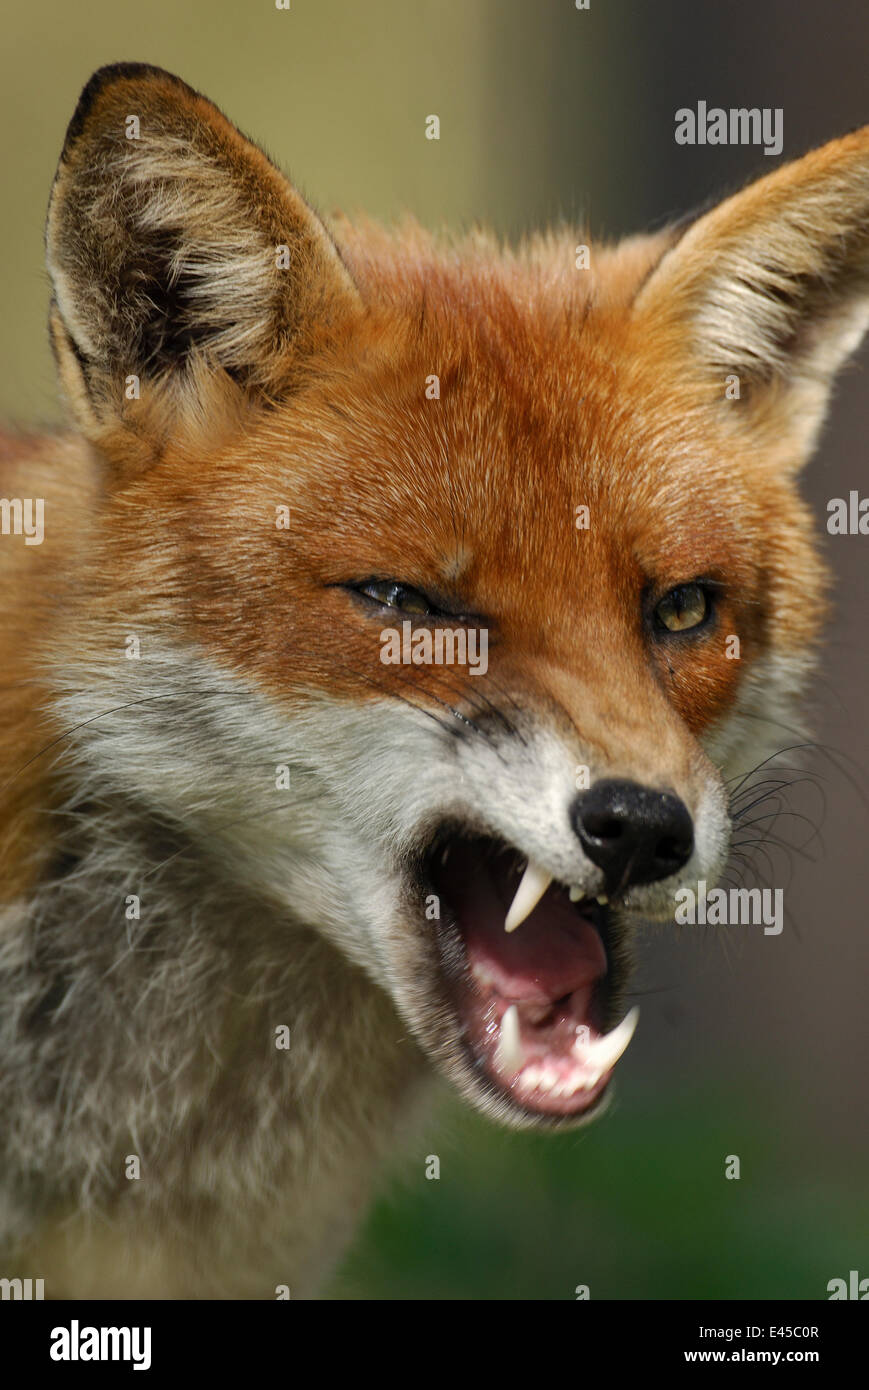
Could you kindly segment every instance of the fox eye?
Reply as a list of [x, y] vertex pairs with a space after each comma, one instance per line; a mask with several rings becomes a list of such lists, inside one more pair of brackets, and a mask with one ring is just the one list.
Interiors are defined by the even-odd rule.
[[406, 613], [422, 616], [432, 615], [436, 610], [424, 593], [417, 589], [393, 580], [373, 580], [357, 586], [357, 591], [379, 604], [400, 610]]
[[706, 590], [698, 584], [692, 583], [676, 587], [663, 597], [656, 606], [654, 612], [655, 620], [669, 632], [681, 632], [701, 626], [710, 614], [711, 609]]

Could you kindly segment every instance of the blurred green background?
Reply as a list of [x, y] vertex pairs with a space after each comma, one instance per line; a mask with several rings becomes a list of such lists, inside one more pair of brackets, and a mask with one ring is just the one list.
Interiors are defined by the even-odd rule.
[[[676, 147], [673, 112], [685, 104], [783, 107], [786, 159], [866, 120], [869, 16], [850, 0], [736, 0], [724, 7], [687, 0], [593, 0], [587, 12], [568, 0], [295, 0], [282, 12], [269, 0], [152, 0], [140, 5], [91, 0], [84, 6], [44, 0], [5, 11], [0, 91], [4, 201], [0, 246], [3, 315], [0, 410], [17, 423], [56, 419], [59, 414], [44, 326], [48, 291], [42, 260], [42, 223], [53, 169], [79, 90], [96, 66], [118, 60], [145, 60], [171, 69], [210, 96], [289, 173], [318, 208], [393, 217], [406, 208], [428, 225], [487, 223], [509, 238], [558, 218], [587, 219], [594, 234], [616, 235], [661, 223], [780, 163], [749, 147]], [[779, 939], [748, 933], [740, 940], [661, 932], [644, 942], [636, 992], [644, 1013], [609, 1114], [588, 1130], [561, 1139], [505, 1133], [447, 1099], [421, 1140], [410, 1143], [331, 1290], [335, 1297], [573, 1298], [576, 1285], [589, 1284], [592, 1298], [825, 1298], [827, 1282], [855, 1268], [869, 1276], [867, 1057], [869, 1053], [866, 809], [840, 770], [821, 758], [817, 768], [827, 792], [824, 847], [811, 863], [793, 857], [786, 930]], [[818, 732], [859, 780], [869, 762], [866, 719], [869, 666], [862, 613], [868, 594], [865, 540], [844, 538], [829, 548], [842, 595], [816, 700]], [[824, 499], [866, 484], [866, 351], [842, 381], [835, 416], [806, 486], [823, 531]], [[434, 112], [442, 123], [439, 143], [424, 139], [425, 118]], [[425, 1155], [441, 1157], [440, 1181], [425, 1178]], [[723, 1176], [729, 1153], [741, 1158], [740, 1181]]]
[[[864, 1266], [869, 1215], [864, 1166], [846, 1173], [840, 1164], [816, 1160], [796, 1129], [780, 1124], [774, 1116], [788, 1105], [763, 1094], [763, 1081], [735, 1091], [717, 1074], [696, 1089], [621, 1085], [617, 1105], [600, 1121], [574, 1136], [507, 1135], [455, 1109], [443, 1115], [440, 1180], [426, 1180], [424, 1154], [405, 1166], [404, 1180], [374, 1209], [365, 1234], [335, 1284], [335, 1296], [422, 1299], [575, 1299], [578, 1285], [587, 1285], [591, 1299], [814, 1299], [826, 1297], [827, 1278]], [[724, 1178], [726, 1155], [741, 1155], [741, 1179]]]

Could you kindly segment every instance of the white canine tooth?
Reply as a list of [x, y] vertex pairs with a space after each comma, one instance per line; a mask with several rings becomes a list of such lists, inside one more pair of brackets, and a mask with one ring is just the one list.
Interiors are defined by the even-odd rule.
[[573, 1049], [573, 1055], [588, 1068], [596, 1072], [595, 1081], [606, 1071], [611, 1069], [627, 1049], [636, 1027], [639, 1015], [639, 1008], [633, 1007], [620, 1024], [609, 1033], [594, 1041], [584, 1043], [577, 1039]]
[[606, 894], [599, 894], [597, 897], [597, 901], [600, 905], [604, 906], [608, 905], [609, 900]]
[[519, 1072], [522, 1066], [523, 1054], [520, 1037], [520, 1029], [517, 1005], [513, 1004], [505, 1012], [501, 1021], [495, 1056], [496, 1063], [503, 1072], [512, 1076]]
[[552, 877], [530, 858], [513, 900], [505, 921], [505, 931], [509, 933], [515, 930], [531, 912], [544, 894], [552, 881]]
[[583, 896], [581, 887], [577, 885], [572, 885], [569, 889], [569, 898], [571, 902], [579, 901]]

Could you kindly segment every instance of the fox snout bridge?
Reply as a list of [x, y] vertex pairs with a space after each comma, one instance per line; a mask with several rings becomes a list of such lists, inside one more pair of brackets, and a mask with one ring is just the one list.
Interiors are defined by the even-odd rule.
[[693, 822], [687, 807], [677, 796], [648, 788], [628, 780], [608, 779], [599, 781], [575, 800], [572, 815], [573, 824], [586, 854], [604, 873], [607, 892], [622, 891], [628, 887], [652, 883], [673, 874], [689, 860], [694, 846]]

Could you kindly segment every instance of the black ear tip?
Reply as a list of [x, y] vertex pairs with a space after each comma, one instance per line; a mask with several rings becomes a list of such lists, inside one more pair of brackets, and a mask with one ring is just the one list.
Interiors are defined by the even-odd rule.
[[152, 78], [165, 79], [192, 94], [192, 89], [177, 76], [155, 65], [136, 62], [119, 62], [105, 65], [94, 72], [83, 89], [67, 129], [61, 158], [80, 135], [93, 105], [100, 93], [107, 87], [120, 80]]

